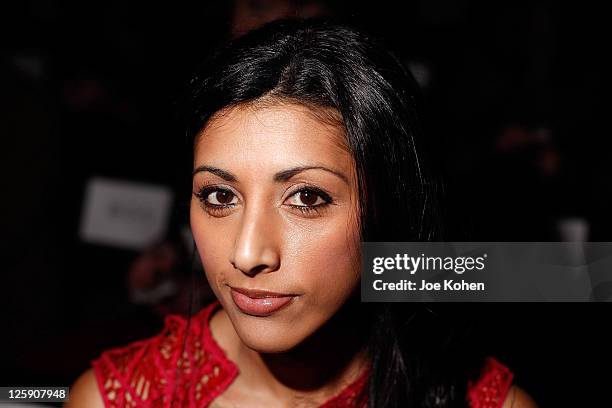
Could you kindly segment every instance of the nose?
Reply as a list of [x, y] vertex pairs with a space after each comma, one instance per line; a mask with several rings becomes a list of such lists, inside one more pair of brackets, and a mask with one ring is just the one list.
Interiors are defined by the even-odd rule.
[[252, 277], [260, 273], [265, 273], [277, 270], [280, 265], [280, 256], [277, 244], [277, 227], [274, 221], [274, 217], [257, 208], [245, 208], [242, 221], [236, 238], [234, 247], [229, 260], [235, 268]]

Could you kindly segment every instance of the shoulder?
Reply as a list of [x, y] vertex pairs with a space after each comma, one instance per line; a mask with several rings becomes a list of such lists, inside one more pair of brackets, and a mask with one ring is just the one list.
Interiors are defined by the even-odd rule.
[[166, 391], [166, 373], [172, 372], [183, 365], [182, 349], [189, 331], [184, 317], [177, 315], [170, 315], [165, 318], [163, 329], [154, 336], [134, 341], [125, 345], [104, 350], [98, 357], [91, 361], [92, 370], [105, 406], [110, 407], [121, 406], [132, 401], [143, 402], [153, 399], [164, 398]]
[[104, 408], [104, 403], [98, 387], [94, 371], [91, 367], [80, 375], [70, 388], [69, 399], [64, 405], [65, 408], [73, 408], [84, 407], [84, 406], [92, 408]]
[[528, 393], [521, 388], [515, 385], [512, 385], [501, 408], [538, 408], [535, 402]]
[[[153, 337], [133, 342], [126, 345], [105, 350], [95, 359], [91, 361], [93, 375], [105, 407], [123, 406], [124, 401], [134, 396], [143, 397], [143, 388], [141, 383], [138, 393], [134, 392], [133, 386], [137, 380], [150, 383], [148, 387], [157, 385], [151, 381], [155, 376], [157, 369], [155, 365], [155, 351], [158, 347], [158, 336]], [[152, 390], [147, 389], [147, 393]]]
[[[99, 392], [106, 407], [121, 407], [127, 404], [146, 404], [150, 401], [161, 401], [165, 403], [172, 399], [190, 398], [196, 400], [206, 398], [216, 387], [220, 387], [231, 379], [233, 367], [216, 348], [208, 333], [207, 318], [215, 306], [214, 302], [189, 319], [179, 315], [170, 315], [165, 318], [164, 327], [157, 335], [122, 346], [106, 350], [91, 362]], [[168, 386], [179, 381], [186, 383], [185, 387], [176, 388]], [[187, 385], [201, 382], [195, 388]]]

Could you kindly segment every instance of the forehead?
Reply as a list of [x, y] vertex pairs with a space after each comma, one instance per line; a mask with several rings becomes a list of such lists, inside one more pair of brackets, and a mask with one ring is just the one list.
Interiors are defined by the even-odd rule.
[[259, 163], [260, 167], [264, 165], [275, 168], [286, 168], [288, 164], [322, 164], [333, 165], [348, 171], [352, 166], [352, 156], [347, 146], [344, 128], [328, 119], [330, 115], [300, 105], [284, 103], [276, 104], [253, 104], [236, 106], [216, 114], [198, 136], [195, 152], [195, 164], [219, 164], [231, 162], [236, 163]]

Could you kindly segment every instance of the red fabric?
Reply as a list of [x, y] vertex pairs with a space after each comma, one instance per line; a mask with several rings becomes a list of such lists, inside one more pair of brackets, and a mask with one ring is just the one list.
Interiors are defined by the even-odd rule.
[[[154, 408], [173, 408], [177, 407], [200, 408], [206, 407], [230, 385], [239, 372], [238, 367], [230, 361], [211, 335], [208, 324], [210, 315], [221, 304], [216, 300], [189, 320], [177, 315], [167, 316], [161, 333], [153, 337], [131, 343], [126, 346], [107, 350], [91, 362], [106, 408], [131, 407]], [[513, 376], [509, 369], [493, 358], [489, 356], [478, 381], [468, 384], [468, 401], [471, 408], [500, 408], [512, 382]], [[368, 401], [358, 398], [360, 391], [365, 391], [368, 375], [367, 369], [354, 382], [323, 404], [320, 408], [365, 408]], [[367, 392], [361, 393], [367, 398]]]
[[480, 377], [476, 383], [468, 382], [468, 398], [471, 408], [498, 408], [502, 406], [511, 385], [514, 375], [508, 368], [492, 357], [488, 357], [482, 370]]

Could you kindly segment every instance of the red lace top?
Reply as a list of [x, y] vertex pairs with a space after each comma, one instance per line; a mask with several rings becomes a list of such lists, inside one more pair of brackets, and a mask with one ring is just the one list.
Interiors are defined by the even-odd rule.
[[[212, 337], [209, 327], [209, 318], [220, 304], [217, 299], [192, 317], [191, 322], [179, 315], [166, 316], [164, 328], [161, 333], [153, 337], [133, 342], [126, 346], [107, 350], [92, 362], [99, 389], [106, 408], [132, 407], [153, 408], [173, 408], [178, 407], [201, 408], [206, 407], [230, 385], [239, 372], [238, 367], [228, 359], [225, 353]], [[501, 408], [514, 376], [509, 369], [493, 358], [489, 356], [477, 382], [469, 382], [467, 398], [471, 408]], [[367, 369], [355, 381], [344, 388], [341, 392], [324, 403], [320, 408], [367, 408], [367, 401], [357, 397], [367, 384]], [[367, 392], [360, 394], [367, 399]]]

